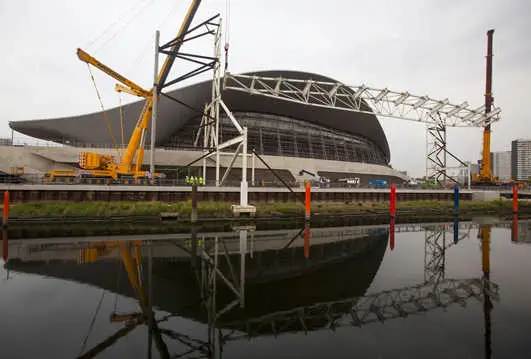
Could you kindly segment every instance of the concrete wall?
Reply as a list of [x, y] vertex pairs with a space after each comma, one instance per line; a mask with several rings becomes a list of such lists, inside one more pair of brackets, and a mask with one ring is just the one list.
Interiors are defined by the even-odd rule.
[[[25, 167], [25, 173], [32, 174], [38, 174], [55, 169], [72, 169], [78, 161], [79, 152], [90, 151], [105, 154], [119, 155], [117, 151], [112, 149], [93, 149], [70, 147], [32, 147], [0, 146], [0, 170], [8, 172], [10, 166]], [[322, 160], [318, 159], [271, 156], [261, 156], [274, 169], [289, 169], [295, 178], [299, 177], [298, 173], [302, 168], [312, 172], [322, 171], [331, 172], [342, 172], [350, 174], [369, 174], [377, 176], [393, 176], [404, 180], [408, 179], [402, 173], [386, 166], [364, 163]], [[181, 166], [191, 162], [199, 157], [202, 153], [198, 151], [170, 150], [158, 149], [155, 153], [155, 162], [157, 166]], [[222, 167], [230, 165], [231, 155], [222, 155], [220, 160]], [[256, 157], [255, 161], [255, 168], [266, 169], [264, 165]], [[149, 165], [150, 151], [146, 150], [143, 164]], [[241, 157], [235, 161], [234, 167], [241, 168]], [[207, 167], [213, 167], [215, 163], [212, 159], [207, 161]], [[250, 155], [247, 163], [249, 168], [253, 165]], [[195, 165], [202, 166], [202, 160]]]

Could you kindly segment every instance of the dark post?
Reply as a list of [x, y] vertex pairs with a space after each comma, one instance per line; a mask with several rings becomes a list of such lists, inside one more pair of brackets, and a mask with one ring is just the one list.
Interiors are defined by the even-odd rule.
[[458, 215], [459, 213], [459, 185], [456, 183], [454, 186], [454, 215]]
[[310, 253], [310, 226], [308, 222], [305, 223], [304, 232], [304, 255], [306, 259], [309, 259]]
[[395, 219], [393, 216], [390, 221], [390, 227], [389, 231], [390, 241], [390, 249], [392, 250], [394, 249], [395, 241]]
[[518, 216], [517, 214], [513, 214], [512, 225], [511, 229], [512, 229], [511, 233], [512, 235], [511, 237], [513, 242], [516, 242], [518, 238]]
[[197, 221], [197, 184], [193, 184], [192, 188], [191, 197], [192, 204], [191, 215], [191, 222], [193, 223]]
[[3, 206], [4, 204], [3, 213], [3, 224], [2, 222], [3, 227], [6, 227], [8, 222], [9, 210], [9, 205], [10, 201], [9, 196], [9, 191], [5, 191], [4, 193], [4, 197]]
[[4, 262], [6, 262], [8, 258], [8, 236], [7, 231], [6, 229], [2, 229], [2, 253]]
[[454, 243], [455, 244], [457, 244], [459, 239], [459, 218], [455, 217], [457, 218], [454, 218], [453, 225]]

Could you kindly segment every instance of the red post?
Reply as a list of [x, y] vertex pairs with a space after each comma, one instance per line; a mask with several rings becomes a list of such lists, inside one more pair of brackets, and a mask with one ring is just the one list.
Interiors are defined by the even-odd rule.
[[4, 262], [6, 262], [8, 258], [8, 241], [7, 230], [3, 229], [2, 232], [3, 236], [2, 237], [2, 255]]
[[4, 200], [3, 207], [4, 205], [3, 216], [3, 226], [6, 226], [8, 221], [9, 211], [9, 191], [5, 191], [4, 194]]
[[307, 182], [306, 183], [305, 190], [306, 188], [305, 197], [305, 219], [308, 220], [310, 219], [311, 209], [311, 189], [310, 184], [311, 183]]
[[518, 186], [515, 185], [513, 188], [513, 213], [517, 213], [518, 211]]
[[390, 216], [394, 218], [396, 213], [396, 185], [394, 184], [391, 185], [390, 202]]
[[304, 255], [306, 259], [309, 259], [310, 253], [310, 228], [309, 223], [306, 223], [305, 225], [304, 236]]
[[516, 242], [518, 238], [518, 217], [515, 213], [513, 216], [512, 225], [512, 241]]
[[390, 249], [392, 250], [394, 249], [395, 239], [395, 219], [393, 218], [391, 218], [390, 223], [389, 236], [390, 234]]

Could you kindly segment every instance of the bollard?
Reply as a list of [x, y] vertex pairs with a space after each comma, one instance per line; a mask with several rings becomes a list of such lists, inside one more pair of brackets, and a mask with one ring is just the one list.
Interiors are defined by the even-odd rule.
[[2, 231], [2, 255], [4, 262], [6, 262], [8, 258], [8, 238], [7, 231], [8, 230], [4, 229]]
[[309, 182], [306, 182], [306, 187], [305, 185], [306, 190], [305, 195], [305, 217], [306, 221], [310, 220], [311, 210], [311, 187]]
[[307, 259], [309, 259], [310, 253], [310, 226], [308, 222], [305, 223], [304, 234], [304, 257]]
[[513, 213], [517, 213], [518, 211], [518, 186], [515, 185], [513, 188]]
[[191, 221], [192, 223], [196, 222], [198, 218], [197, 213], [197, 186], [195, 183], [192, 187], [191, 198], [192, 203], [191, 216]]
[[3, 218], [3, 222], [2, 224], [4, 227], [7, 226], [9, 213], [9, 191], [5, 191], [4, 194], [4, 203]]
[[459, 218], [454, 218], [453, 226], [454, 244], [457, 244], [459, 240]]
[[390, 202], [390, 216], [394, 218], [396, 213], [396, 185], [394, 184], [391, 185]]
[[518, 238], [518, 217], [515, 213], [513, 216], [512, 222], [512, 226], [511, 237], [513, 242], [516, 242]]
[[389, 236], [390, 234], [390, 249], [392, 250], [394, 249], [395, 241], [395, 218], [391, 218], [390, 223]]
[[459, 199], [460, 201], [459, 194], [459, 186], [460, 185], [456, 184], [454, 186], [454, 215], [458, 215], [459, 213]]

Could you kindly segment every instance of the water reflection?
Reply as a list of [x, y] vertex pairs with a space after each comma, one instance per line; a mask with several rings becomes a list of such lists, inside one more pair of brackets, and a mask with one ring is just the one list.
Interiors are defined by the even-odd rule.
[[[88, 347], [86, 336], [79, 358], [90, 358], [98, 356], [140, 326], [147, 327], [146, 358], [155, 354], [161, 358], [192, 357], [221, 358], [224, 346], [237, 340], [288, 333], [305, 333], [326, 329], [333, 330], [346, 326], [361, 326], [410, 316], [466, 302], [474, 297], [482, 301], [485, 326], [485, 357], [491, 357], [491, 314], [494, 302], [499, 301], [499, 287], [490, 281], [490, 244], [491, 228], [508, 224], [477, 223], [419, 224], [400, 225], [393, 222], [390, 226], [367, 226], [332, 228], [300, 228], [289, 230], [257, 231], [252, 227], [236, 227], [232, 233], [201, 233], [194, 227], [189, 236], [156, 240], [45, 242], [16, 241], [2, 246], [3, 256], [11, 255], [5, 267], [12, 271], [39, 274], [93, 285], [135, 299], [139, 308], [135, 311], [122, 312], [115, 309], [107, 313], [110, 323], [122, 324], [112, 335]], [[424, 275], [421, 283], [377, 292], [367, 293], [389, 245], [390, 250], [395, 249], [394, 232], [424, 232]], [[477, 278], [447, 278], [446, 254], [449, 249], [470, 238], [476, 229], [481, 242], [482, 276]], [[187, 318], [205, 325], [203, 333], [170, 323], [170, 318]], [[117, 268], [127, 275], [117, 274]], [[356, 279], [346, 281], [346, 276]]]

